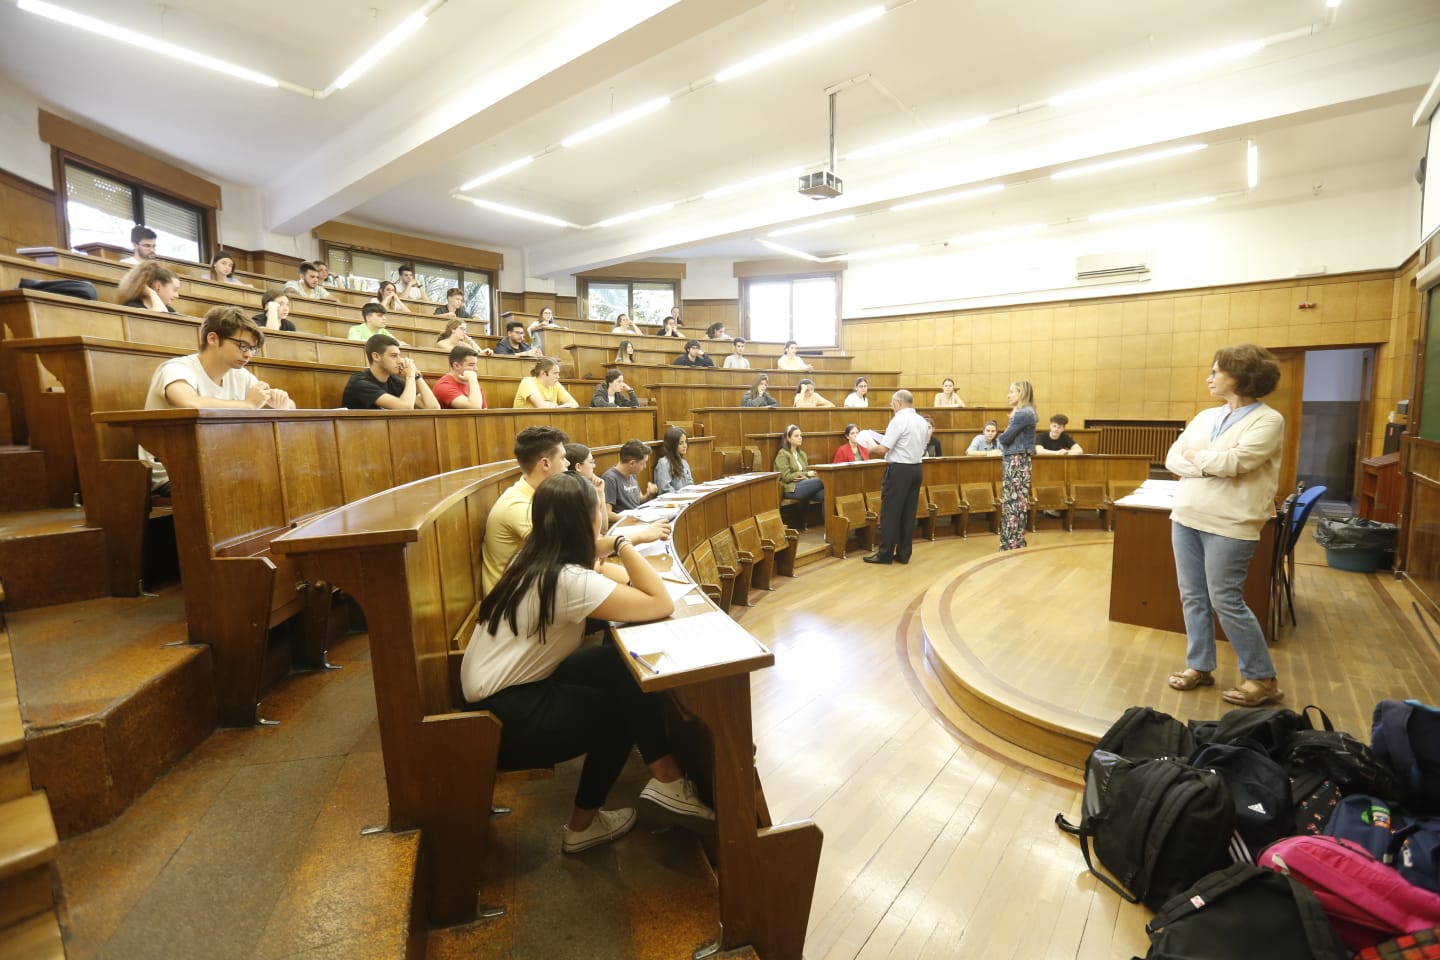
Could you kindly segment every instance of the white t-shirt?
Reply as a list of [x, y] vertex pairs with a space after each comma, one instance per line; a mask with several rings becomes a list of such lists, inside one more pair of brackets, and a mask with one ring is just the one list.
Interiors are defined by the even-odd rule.
[[461, 673], [462, 690], [468, 702], [478, 702], [508, 687], [539, 681], [549, 677], [563, 660], [580, 647], [583, 637], [585, 620], [614, 590], [616, 582], [595, 571], [573, 564], [562, 567], [556, 586], [554, 621], [547, 626], [545, 643], [539, 641], [539, 590], [532, 590], [517, 609], [518, 634], [512, 632], [503, 617], [495, 635], [488, 634], [485, 623], [477, 623], [462, 660]]
[[725, 358], [723, 366], [727, 369], [750, 369], [750, 363], [748, 358], [742, 355], [732, 353]]
[[[190, 385], [201, 397], [226, 400], [244, 400], [257, 378], [245, 368], [233, 368], [225, 372], [220, 383], [216, 383], [203, 368], [198, 353], [165, 361], [157, 368], [148, 388], [144, 410], [171, 409], [172, 405], [165, 396], [165, 390], [172, 383], [183, 381]], [[168, 475], [163, 465], [141, 446], [139, 454], [141, 459], [150, 463], [152, 471], [152, 487], [157, 487], [168, 481]]]
[[844, 399], [844, 406], [849, 407], [868, 407], [868, 394], [865, 398], [853, 391]]

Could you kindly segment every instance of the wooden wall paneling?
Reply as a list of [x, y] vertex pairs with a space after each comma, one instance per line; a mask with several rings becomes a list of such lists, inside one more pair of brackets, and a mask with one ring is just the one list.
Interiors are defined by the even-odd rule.
[[398, 485], [442, 473], [439, 463], [433, 417], [401, 415], [387, 420], [390, 435], [388, 445], [392, 462], [392, 485]]
[[287, 518], [292, 521], [306, 518], [341, 505], [345, 502], [340, 467], [340, 453], [337, 447], [336, 424], [332, 421], [278, 421], [275, 426], [277, 460], [292, 466], [282, 474], [282, 490]]
[[483, 463], [495, 458], [481, 456], [476, 433], [477, 417], [438, 417], [433, 420], [436, 437], [436, 446], [438, 454], [437, 472], [446, 472]]
[[33, 183], [0, 169], [0, 245], [0, 252], [10, 253], [21, 247], [36, 246], [59, 246], [62, 242], [55, 191]]
[[275, 530], [287, 526], [275, 434], [271, 431], [254, 430], [249, 424], [226, 424], [205, 432], [195, 443], [198, 468], [208, 483], [218, 483], [250, 491], [251, 497], [204, 498], [197, 488], [194, 495], [204, 504], [204, 522], [208, 534], [198, 534], [200, 543], [212, 543], [222, 549], [232, 541], [251, 538], [259, 531]]
[[434, 533], [438, 546], [439, 584], [441, 593], [443, 626], [441, 651], [448, 651], [449, 638], [454, 637], [473, 609], [475, 593], [474, 586], [479, 565], [476, 561], [476, 542], [469, 538], [470, 530], [467, 511], [459, 509], [447, 509], [434, 519]]
[[341, 480], [346, 504], [350, 503], [396, 485], [389, 448], [389, 433], [387, 421], [382, 419], [338, 419], [336, 423], [337, 447], [341, 455]]

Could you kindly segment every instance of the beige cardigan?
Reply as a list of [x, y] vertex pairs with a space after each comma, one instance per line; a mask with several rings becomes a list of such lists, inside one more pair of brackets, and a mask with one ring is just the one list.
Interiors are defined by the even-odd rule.
[[[1216, 422], [1228, 412], [1228, 405], [1213, 408], [1199, 413], [1167, 452], [1166, 468], [1181, 478], [1171, 518], [1193, 529], [1236, 539], [1259, 540], [1265, 523], [1274, 515], [1285, 421], [1279, 412], [1262, 403], [1212, 442], [1211, 434]], [[1196, 451], [1193, 463], [1183, 457], [1186, 450]]]

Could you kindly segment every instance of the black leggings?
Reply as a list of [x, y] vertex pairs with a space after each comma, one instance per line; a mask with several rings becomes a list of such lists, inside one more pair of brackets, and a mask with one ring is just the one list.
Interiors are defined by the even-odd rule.
[[494, 712], [503, 722], [499, 759], [501, 768], [516, 769], [552, 765], [585, 755], [574, 803], [582, 810], [600, 809], [623, 769], [632, 746], [637, 746], [647, 764], [672, 752], [665, 735], [661, 696], [642, 693], [613, 646], [583, 647], [568, 656], [547, 679], [511, 687], [471, 706]]

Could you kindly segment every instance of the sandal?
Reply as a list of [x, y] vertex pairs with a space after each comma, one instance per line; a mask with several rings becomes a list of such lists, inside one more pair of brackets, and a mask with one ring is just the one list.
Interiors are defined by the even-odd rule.
[[1283, 701], [1284, 693], [1278, 687], [1277, 677], [1255, 679], [1245, 678], [1234, 688], [1226, 690], [1222, 693], [1222, 697], [1226, 702], [1243, 707], [1256, 707]]
[[1202, 671], [1191, 668], [1187, 668], [1181, 672], [1173, 673], [1168, 677], [1168, 684], [1173, 689], [1181, 691], [1189, 691], [1201, 686], [1213, 686], [1215, 682], [1211, 671]]

